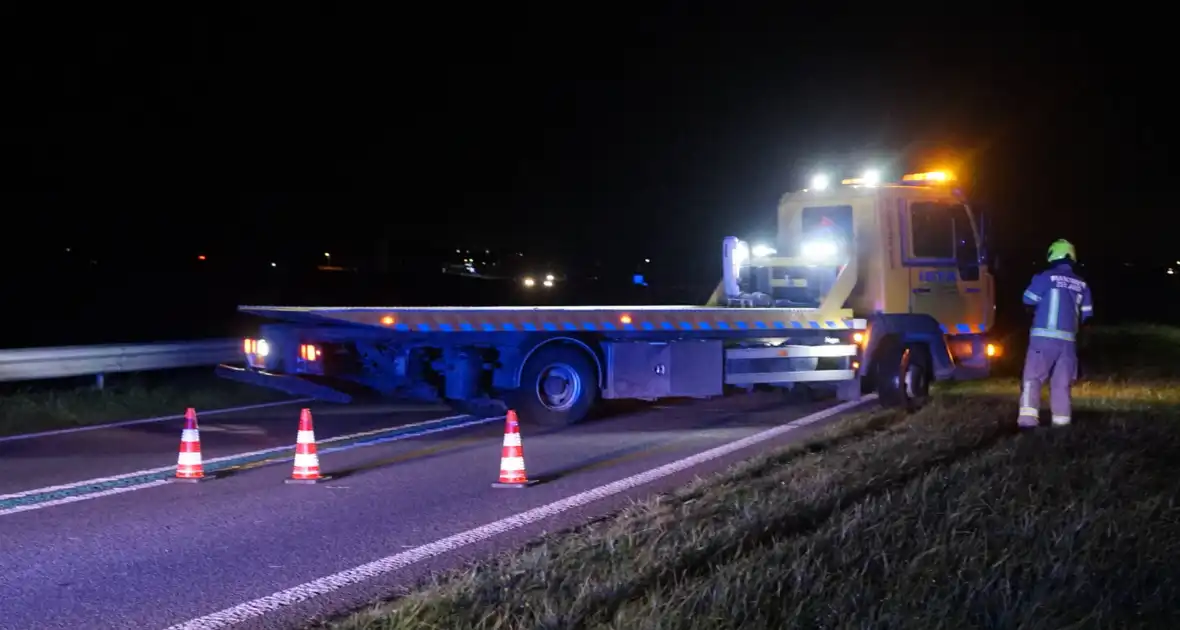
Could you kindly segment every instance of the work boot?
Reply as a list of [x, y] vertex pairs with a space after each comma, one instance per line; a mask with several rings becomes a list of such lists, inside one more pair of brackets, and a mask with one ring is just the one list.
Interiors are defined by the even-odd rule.
[[1068, 416], [1062, 416], [1054, 415], [1052, 418], [1052, 424], [1055, 426], [1068, 426], [1071, 422], [1071, 418]]
[[1020, 415], [1018, 418], [1018, 426], [1021, 428], [1034, 428], [1038, 426], [1038, 418], [1036, 417], [1025, 415]]

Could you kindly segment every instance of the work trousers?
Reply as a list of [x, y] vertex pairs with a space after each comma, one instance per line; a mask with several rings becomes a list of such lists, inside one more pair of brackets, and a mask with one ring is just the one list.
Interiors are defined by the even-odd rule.
[[1077, 358], [1075, 342], [1059, 339], [1036, 336], [1031, 336], [1023, 371], [1022, 390], [1019, 415], [1023, 418], [1035, 418], [1039, 417], [1041, 387], [1045, 380], [1049, 379], [1050, 391], [1050, 407], [1054, 424], [1069, 424], [1071, 417], [1071, 387], [1077, 376]]

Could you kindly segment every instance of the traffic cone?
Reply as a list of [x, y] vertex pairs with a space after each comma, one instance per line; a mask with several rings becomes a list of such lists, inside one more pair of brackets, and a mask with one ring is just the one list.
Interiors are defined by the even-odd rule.
[[319, 465], [313, 428], [312, 415], [308, 407], [301, 410], [292, 477], [285, 480], [286, 483], [299, 484], [313, 484], [330, 479], [330, 477], [321, 475]]
[[524, 488], [532, 485], [537, 482], [528, 480], [524, 462], [522, 444], [518, 420], [515, 411], [509, 410], [506, 417], [506, 428], [502, 447], [501, 468], [498, 482], [492, 484], [493, 487], [504, 488]]
[[212, 478], [204, 476], [198, 426], [196, 413], [194, 408], [187, 408], [185, 415], [185, 423], [180, 442], [176, 475], [170, 481], [194, 483], [204, 481]]

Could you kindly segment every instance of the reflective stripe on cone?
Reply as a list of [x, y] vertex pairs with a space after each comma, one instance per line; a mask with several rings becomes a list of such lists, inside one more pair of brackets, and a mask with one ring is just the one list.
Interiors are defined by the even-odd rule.
[[328, 480], [332, 477], [321, 475], [314, 434], [312, 416], [309, 408], [305, 408], [301, 410], [299, 426], [297, 433], [296, 449], [293, 464], [292, 476], [284, 481], [285, 483], [294, 484], [313, 484]]
[[200, 444], [199, 432], [195, 408], [187, 408], [185, 415], [185, 425], [183, 429], [179, 449], [176, 474], [170, 481], [192, 483], [204, 481], [213, 478], [204, 476]]
[[519, 430], [519, 424], [517, 416], [514, 410], [508, 410], [506, 418], [506, 427], [503, 441], [499, 480], [492, 486], [503, 488], [521, 488], [533, 485], [538, 482], [528, 480], [524, 463], [522, 442]]

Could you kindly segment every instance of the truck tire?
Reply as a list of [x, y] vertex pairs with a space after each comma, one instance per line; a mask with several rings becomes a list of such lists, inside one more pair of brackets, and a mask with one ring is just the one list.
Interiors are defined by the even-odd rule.
[[552, 343], [541, 347], [527, 359], [521, 373], [519, 387], [507, 397], [510, 405], [517, 413], [521, 423], [552, 427], [571, 425], [582, 421], [588, 414], [599, 395], [598, 376], [594, 363], [582, 348], [564, 344]]
[[900, 408], [912, 412], [918, 410], [926, 404], [929, 398], [931, 372], [929, 354], [923, 346], [916, 344], [903, 344], [899, 338], [890, 338], [885, 340], [877, 351], [875, 360], [876, 388], [882, 406], [889, 408]]

